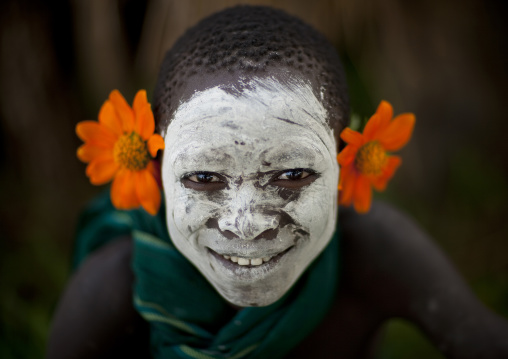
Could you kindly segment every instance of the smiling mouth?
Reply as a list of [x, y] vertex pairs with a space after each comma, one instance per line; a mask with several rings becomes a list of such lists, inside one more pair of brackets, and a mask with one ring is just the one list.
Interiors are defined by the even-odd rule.
[[276, 264], [280, 259], [283, 256], [291, 250], [295, 246], [291, 246], [283, 251], [275, 255], [266, 257], [254, 258], [248, 258], [231, 255], [222, 255], [207, 247], [210, 253], [220, 261], [228, 266], [232, 266], [250, 268], [259, 267], [263, 265]]

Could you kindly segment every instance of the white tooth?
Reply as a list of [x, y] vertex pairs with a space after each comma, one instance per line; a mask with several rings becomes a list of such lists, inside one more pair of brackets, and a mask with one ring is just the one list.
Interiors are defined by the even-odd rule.
[[267, 262], [272, 258], [270, 257], [264, 257], [262, 258], [263, 262]]
[[231, 257], [226, 255], [223, 255], [224, 258], [229, 260]]
[[261, 265], [263, 263], [263, 259], [261, 258], [255, 258], [250, 260], [251, 265]]
[[250, 260], [245, 258], [238, 258], [238, 264], [241, 265], [248, 265], [250, 264]]
[[230, 260], [233, 262], [237, 263], [239, 259], [238, 257], [232, 256], [231, 256]]

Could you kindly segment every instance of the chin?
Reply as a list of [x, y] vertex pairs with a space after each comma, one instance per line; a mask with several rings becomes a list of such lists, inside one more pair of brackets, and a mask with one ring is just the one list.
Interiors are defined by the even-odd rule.
[[279, 278], [274, 278], [271, 280], [262, 280], [248, 284], [240, 283], [236, 281], [219, 280], [210, 282], [221, 296], [227, 301], [232, 304], [239, 307], [261, 307], [270, 305], [274, 303], [284, 296], [298, 278], [291, 280], [285, 280], [283, 281]]
[[250, 265], [242, 266], [232, 262], [209, 250], [209, 266], [205, 266], [211, 270], [199, 269], [202, 273], [222, 297], [233, 305], [241, 307], [256, 307], [267, 306], [275, 302], [285, 295], [298, 279], [309, 263], [303, 263], [299, 266], [295, 266], [299, 251], [297, 247], [292, 247], [260, 265], [254, 266]]

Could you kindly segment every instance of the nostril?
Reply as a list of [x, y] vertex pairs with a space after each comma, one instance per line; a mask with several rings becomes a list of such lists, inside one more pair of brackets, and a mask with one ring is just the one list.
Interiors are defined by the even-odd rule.
[[229, 239], [234, 239], [239, 238], [236, 234], [229, 230], [221, 230], [220, 226], [219, 225], [219, 221], [215, 218], [210, 218], [205, 224], [206, 228], [216, 229], [225, 237]]
[[236, 235], [236, 234], [231, 231], [227, 230], [223, 231], [219, 229], [220, 233], [225, 237], [229, 239], [235, 239], [240, 237]]
[[218, 220], [215, 218], [209, 218], [205, 224], [205, 225], [207, 228], [220, 229], [219, 227]]
[[254, 238], [254, 240], [263, 239], [268, 240], [272, 240], [276, 238], [278, 234], [278, 228], [274, 229], [270, 229], [266, 230]]

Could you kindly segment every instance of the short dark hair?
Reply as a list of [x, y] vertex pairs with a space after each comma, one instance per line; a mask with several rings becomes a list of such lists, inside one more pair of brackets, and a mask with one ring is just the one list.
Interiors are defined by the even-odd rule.
[[334, 48], [318, 31], [296, 18], [273, 8], [258, 6], [238, 6], [221, 11], [206, 18], [187, 31], [166, 54], [162, 64], [154, 96], [154, 110], [157, 132], [162, 133], [169, 124], [172, 115], [178, 106], [180, 98], [177, 93], [189, 79], [196, 75], [211, 74], [218, 71], [226, 71], [235, 75], [246, 74], [261, 74], [270, 68], [278, 66], [286, 67], [299, 72], [319, 86], [317, 98], [321, 98], [329, 116], [328, 123], [337, 136], [349, 120], [349, 103], [345, 78], [338, 54]]

